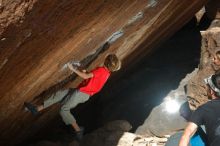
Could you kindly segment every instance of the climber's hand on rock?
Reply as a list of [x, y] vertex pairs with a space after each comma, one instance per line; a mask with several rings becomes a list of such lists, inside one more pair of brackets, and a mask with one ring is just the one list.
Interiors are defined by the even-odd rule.
[[68, 68], [72, 71], [74, 71], [75, 70], [72, 64], [71, 63], [67, 63]]

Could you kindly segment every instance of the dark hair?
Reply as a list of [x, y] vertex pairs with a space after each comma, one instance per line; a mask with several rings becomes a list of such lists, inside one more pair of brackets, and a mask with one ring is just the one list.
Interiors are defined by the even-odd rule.
[[220, 50], [219, 50], [215, 52], [215, 55], [219, 61], [220, 59]]
[[118, 57], [114, 54], [110, 54], [105, 58], [104, 65], [104, 66], [108, 68], [109, 71], [113, 72], [119, 70], [121, 67], [121, 62]]

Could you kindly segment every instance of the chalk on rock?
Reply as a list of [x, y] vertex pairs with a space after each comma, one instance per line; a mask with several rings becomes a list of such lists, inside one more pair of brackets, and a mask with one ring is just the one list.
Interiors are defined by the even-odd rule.
[[156, 6], [158, 2], [155, 0], [150, 0], [148, 6], [147, 4], [147, 8], [150, 7], [155, 7]]
[[66, 70], [68, 66], [66, 65], [68, 64], [64, 64], [62, 68], [61, 67], [61, 71]]
[[142, 18], [143, 18], [144, 13], [143, 12], [139, 12], [128, 21], [128, 25], [129, 25]]
[[80, 67], [81, 65], [80, 61], [70, 61], [70, 63], [74, 66]]
[[110, 36], [107, 40], [107, 42], [111, 43], [110, 44], [114, 42], [122, 36], [123, 36], [124, 33], [123, 30], [120, 30], [112, 34], [112, 36]]

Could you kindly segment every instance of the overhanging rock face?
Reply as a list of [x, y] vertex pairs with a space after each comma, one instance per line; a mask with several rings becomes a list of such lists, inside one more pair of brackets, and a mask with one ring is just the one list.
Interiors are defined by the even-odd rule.
[[[1, 14], [14, 11], [9, 9], [21, 9], [22, 15], [9, 15], [14, 19], [5, 19], [1, 21], [0, 42], [0, 123], [0, 139], [1, 145], [8, 145], [16, 143], [23, 140], [40, 129], [57, 114], [54, 109], [50, 109], [49, 114], [45, 114], [39, 117], [33, 117], [23, 111], [23, 105], [24, 101], [30, 101], [43, 92], [53, 86], [59, 84], [59, 88], [63, 87], [72, 78], [68, 78], [71, 73], [65, 68], [65, 64], [70, 61], [81, 61], [91, 68], [101, 63], [107, 53], [115, 53], [127, 64], [148, 53], [153, 46], [166, 39], [192, 18], [195, 13], [206, 3], [206, 0], [186, 0], [182, 1], [176, 0], [165, 0], [161, 1], [153, 0], [126, 0], [122, 1], [114, 0], [105, 1], [97, 0], [88, 0], [84, 1], [76, 0], [56, 0], [32, 1], [28, 2], [23, 0], [14, 2], [2, 3], [0, 7]], [[79, 80], [76, 80], [72, 83], [77, 84]]]

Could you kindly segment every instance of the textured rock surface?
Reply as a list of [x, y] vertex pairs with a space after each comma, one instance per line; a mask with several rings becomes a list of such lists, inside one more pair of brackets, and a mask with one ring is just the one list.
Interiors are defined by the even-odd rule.
[[0, 35], [4, 32], [7, 27], [11, 25], [22, 25], [23, 21], [25, 18], [25, 14], [26, 14], [30, 11], [31, 11], [34, 5], [37, 1], [38, 0], [15, 0], [17, 1], [9, 0], [1, 0], [0, 3]]
[[202, 35], [202, 40], [201, 57], [200, 61], [199, 68], [196, 75], [192, 77], [187, 86], [187, 95], [190, 97], [189, 100], [192, 110], [193, 109], [197, 108], [199, 105], [203, 104], [208, 101], [208, 98], [206, 93], [205, 84], [203, 79], [218, 71], [220, 68], [220, 67], [212, 63], [213, 54], [218, 50], [220, 49], [220, 21], [217, 19], [213, 21], [209, 29], [201, 33]]
[[[35, 98], [43, 92], [54, 86], [62, 88], [67, 82], [75, 78], [65, 69], [65, 64], [69, 61], [75, 60], [84, 62], [90, 69], [101, 63], [105, 55], [110, 52], [114, 52], [127, 63], [131, 63], [135, 59], [140, 58], [150, 51], [152, 47], [157, 45], [171, 35], [185, 23], [205, 4], [206, 0], [186, 0], [180, 4], [178, 0], [151, 1], [145, 0], [138, 1], [128, 0], [123, 1], [111, 0], [107, 1], [95, 0], [78, 1], [64, 0], [24, 1], [0, 1], [1, 19], [0, 52], [0, 81], [1, 85], [0, 90], [0, 131], [1, 129], [0, 139], [1, 145], [8, 145], [19, 142], [43, 128], [46, 123], [50, 122], [57, 113], [56, 108], [51, 108], [49, 112], [39, 117], [33, 117], [23, 111], [23, 102], [35, 99], [37, 103], [43, 98]], [[111, 43], [109, 49], [102, 46], [107, 42]], [[73, 85], [77, 84], [79, 80], [76, 80]], [[14, 141], [10, 141], [12, 136]], [[119, 37], [116, 41], [113, 40]]]
[[[146, 137], [138, 135], [128, 132], [131, 128], [131, 126], [127, 121], [123, 121], [119, 120], [118, 121], [114, 121], [109, 123], [102, 127], [89, 134], [85, 135], [83, 139], [80, 143], [74, 140], [70, 141], [72, 142], [66, 143], [65, 145], [72, 146], [153, 146], [153, 144], [159, 144], [156, 146], [164, 146], [164, 145], [167, 140], [167, 138], [150, 137]], [[64, 145], [63, 143], [48, 141], [42, 141], [32, 145], [37, 146], [59, 146]]]

